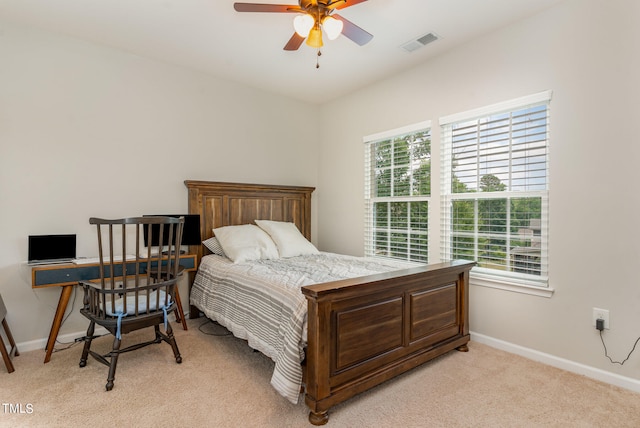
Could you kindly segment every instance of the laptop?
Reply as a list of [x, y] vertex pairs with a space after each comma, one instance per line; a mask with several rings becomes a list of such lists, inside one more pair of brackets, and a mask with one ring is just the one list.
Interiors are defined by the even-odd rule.
[[76, 234], [59, 234], [57, 235], [30, 235], [28, 238], [28, 265], [52, 264], [69, 263], [76, 258]]

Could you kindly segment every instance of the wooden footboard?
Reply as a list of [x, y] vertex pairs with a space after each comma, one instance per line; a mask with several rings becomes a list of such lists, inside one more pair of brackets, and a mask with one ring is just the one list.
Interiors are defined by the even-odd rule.
[[468, 284], [469, 272], [475, 262], [454, 261], [394, 272], [303, 287], [302, 291], [308, 300], [308, 339], [306, 373], [306, 404], [310, 407], [309, 421], [316, 426], [328, 422], [328, 408], [453, 349], [466, 351], [469, 338], [468, 315]]

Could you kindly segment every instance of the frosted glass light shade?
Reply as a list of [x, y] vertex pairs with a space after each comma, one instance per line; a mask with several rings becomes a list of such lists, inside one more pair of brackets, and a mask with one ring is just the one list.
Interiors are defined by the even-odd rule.
[[332, 40], [336, 39], [341, 33], [343, 28], [343, 22], [334, 18], [328, 15], [322, 22], [322, 26], [329, 39]]
[[313, 27], [315, 23], [314, 18], [307, 14], [302, 14], [304, 15], [299, 15], [295, 17], [293, 22], [294, 28], [297, 34], [305, 39], [308, 36], [310, 31]]
[[306, 44], [311, 47], [315, 48], [319, 48], [323, 46], [322, 36], [322, 32], [319, 26], [314, 26], [314, 28], [310, 30], [309, 34], [306, 41]]

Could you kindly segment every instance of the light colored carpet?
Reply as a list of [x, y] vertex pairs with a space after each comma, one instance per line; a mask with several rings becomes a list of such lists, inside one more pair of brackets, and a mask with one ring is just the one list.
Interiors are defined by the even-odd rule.
[[[107, 393], [104, 388], [108, 368], [90, 358], [85, 368], [78, 367], [82, 344], [54, 353], [49, 364], [43, 364], [44, 351], [24, 352], [13, 360], [16, 371], [10, 375], [0, 366], [0, 427], [118, 427], [122, 426], [189, 427], [310, 427], [304, 402], [294, 406], [276, 393], [269, 384], [273, 363], [261, 354], [252, 351], [243, 341], [230, 336], [215, 336], [202, 333], [224, 334], [227, 330], [199, 319], [189, 321], [189, 331], [184, 331], [174, 322], [174, 330], [183, 359], [183, 364], [176, 364], [169, 346], [163, 343], [122, 355], [119, 360], [114, 389]], [[535, 362], [471, 341], [468, 354], [454, 351], [331, 409], [328, 427], [640, 427], [640, 394], [612, 386]], [[137, 338], [154, 336], [151, 329], [142, 334], [138, 332], [123, 336], [123, 346], [133, 343]], [[96, 339], [94, 347], [107, 351], [111, 345], [111, 337]]]

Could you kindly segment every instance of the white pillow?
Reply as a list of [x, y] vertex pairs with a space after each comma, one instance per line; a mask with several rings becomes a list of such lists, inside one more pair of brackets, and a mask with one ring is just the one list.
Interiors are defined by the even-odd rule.
[[281, 257], [292, 257], [300, 255], [315, 254], [319, 252], [315, 246], [302, 235], [294, 223], [288, 222], [283, 222], [267, 220], [254, 220], [257, 225], [268, 233], [276, 244]]
[[214, 234], [220, 243], [227, 257], [235, 263], [240, 263], [246, 261], [262, 259], [277, 259], [279, 255], [276, 245], [267, 233], [255, 225], [247, 224], [248, 225], [228, 226], [213, 229]]
[[216, 237], [212, 237], [202, 242], [204, 243], [202, 244], [214, 254], [222, 256], [226, 256], [223, 249], [218, 240]]

